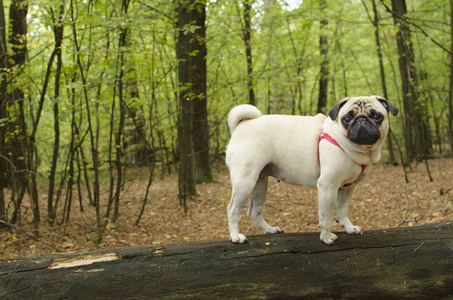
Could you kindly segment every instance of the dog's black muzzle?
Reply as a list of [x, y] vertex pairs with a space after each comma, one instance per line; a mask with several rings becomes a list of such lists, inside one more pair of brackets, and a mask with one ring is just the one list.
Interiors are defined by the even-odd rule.
[[350, 127], [348, 133], [348, 138], [353, 142], [360, 145], [373, 145], [378, 141], [381, 136], [380, 132], [377, 126], [370, 121], [365, 117], [358, 117]]

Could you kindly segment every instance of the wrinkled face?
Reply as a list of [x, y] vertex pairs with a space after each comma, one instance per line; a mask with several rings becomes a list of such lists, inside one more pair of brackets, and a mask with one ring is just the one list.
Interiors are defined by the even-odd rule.
[[344, 99], [337, 104], [336, 107], [329, 112], [331, 118], [341, 124], [347, 134], [348, 139], [354, 143], [360, 145], [373, 145], [380, 139], [386, 136], [389, 128], [388, 121], [388, 115], [389, 109], [392, 114], [396, 115], [398, 110], [390, 104], [385, 99], [374, 96], [368, 97], [357, 97]]

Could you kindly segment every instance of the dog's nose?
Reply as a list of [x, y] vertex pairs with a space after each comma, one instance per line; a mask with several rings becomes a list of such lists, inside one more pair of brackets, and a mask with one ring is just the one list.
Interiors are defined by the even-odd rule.
[[364, 117], [359, 117], [356, 121], [357, 124], [362, 124], [366, 122], [366, 118]]

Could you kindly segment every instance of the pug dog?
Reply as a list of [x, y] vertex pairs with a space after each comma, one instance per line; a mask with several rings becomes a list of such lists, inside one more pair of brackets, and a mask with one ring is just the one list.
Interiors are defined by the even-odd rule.
[[232, 188], [232, 197], [227, 209], [230, 237], [232, 243], [246, 243], [247, 237], [239, 231], [238, 224], [240, 211], [247, 199], [249, 199], [248, 215], [255, 225], [266, 234], [283, 233], [279, 227], [272, 227], [264, 220], [262, 211], [266, 196], [269, 176], [290, 184], [309, 186], [318, 190], [319, 226], [321, 230], [320, 240], [327, 245], [333, 245], [338, 237], [331, 232], [335, 207], [337, 220], [347, 234], [363, 234], [363, 230], [358, 226], [352, 224], [348, 217], [348, 205], [356, 185], [364, 179], [370, 170], [371, 164], [379, 161], [384, 140], [389, 130], [389, 113], [396, 117], [398, 109], [381, 96], [346, 98], [338, 102], [329, 112], [327, 116], [320, 114], [312, 116], [264, 115], [253, 105], [240, 105], [232, 109], [228, 117], [228, 123], [232, 135], [226, 151], [226, 163], [229, 169]]

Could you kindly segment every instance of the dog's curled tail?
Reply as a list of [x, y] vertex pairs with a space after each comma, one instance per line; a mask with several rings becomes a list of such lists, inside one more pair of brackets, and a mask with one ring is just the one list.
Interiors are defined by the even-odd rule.
[[228, 123], [231, 133], [233, 133], [241, 121], [258, 118], [258, 117], [262, 116], [262, 114], [255, 106], [247, 104], [242, 104], [244, 105], [239, 105], [233, 108], [230, 112], [228, 118]]

